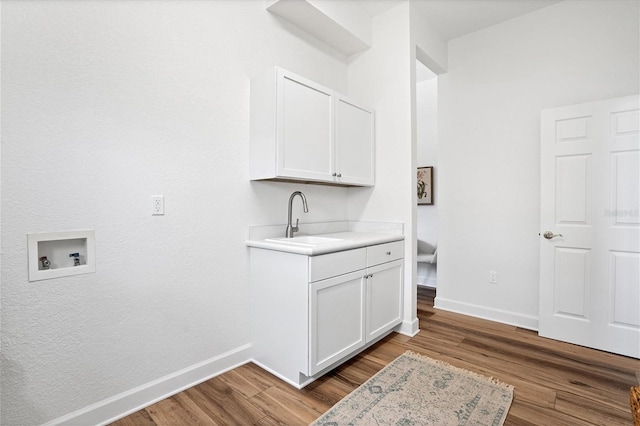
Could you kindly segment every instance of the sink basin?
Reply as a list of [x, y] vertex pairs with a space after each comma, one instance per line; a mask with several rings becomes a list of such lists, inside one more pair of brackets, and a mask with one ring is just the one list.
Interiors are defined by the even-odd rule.
[[264, 241], [270, 242], [286, 244], [298, 245], [303, 246], [315, 246], [343, 241], [343, 239], [337, 238], [322, 237], [318, 236], [307, 235], [303, 236], [299, 236], [291, 238], [282, 237], [280, 238], [269, 238]]

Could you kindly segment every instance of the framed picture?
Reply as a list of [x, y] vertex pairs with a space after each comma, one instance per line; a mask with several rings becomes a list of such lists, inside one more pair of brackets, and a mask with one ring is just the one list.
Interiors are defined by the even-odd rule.
[[433, 166], [427, 167], [419, 167], [417, 170], [417, 191], [418, 205], [433, 205]]

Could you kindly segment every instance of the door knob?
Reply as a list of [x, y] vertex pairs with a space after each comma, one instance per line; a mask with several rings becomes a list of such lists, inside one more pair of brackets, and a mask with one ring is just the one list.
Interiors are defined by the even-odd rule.
[[555, 237], [563, 237], [563, 235], [561, 234], [555, 234], [551, 231], [547, 231], [542, 235], [547, 239], [551, 239]]

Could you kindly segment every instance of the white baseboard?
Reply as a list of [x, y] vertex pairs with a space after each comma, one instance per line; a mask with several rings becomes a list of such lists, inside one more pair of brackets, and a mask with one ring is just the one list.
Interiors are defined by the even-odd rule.
[[311, 383], [317, 379], [317, 377], [307, 377], [307, 380], [300, 382], [302, 383], [297, 383], [274, 370], [267, 366], [261, 362], [254, 359], [252, 359], [251, 362], [283, 381], [294, 387], [299, 390]]
[[[46, 423], [42, 426], [75, 425], [106, 425], [159, 401], [212, 378], [232, 369], [251, 361], [251, 345], [247, 344], [233, 350], [125, 392]], [[538, 317], [445, 299], [436, 296], [434, 303], [435, 308], [499, 322], [537, 331], [538, 327]], [[413, 337], [419, 332], [419, 322], [417, 318], [411, 321], [404, 321], [395, 329], [398, 333]]]
[[399, 333], [410, 337], [414, 337], [419, 331], [419, 321], [417, 317], [410, 321], [404, 321], [395, 328], [394, 330]]
[[44, 426], [63, 425], [103, 425], [108, 424], [150, 405], [212, 378], [232, 369], [249, 362], [251, 358], [250, 353], [251, 345], [247, 344], [233, 350], [166, 376], [102, 401], [46, 423]]
[[471, 304], [445, 299], [436, 295], [434, 302], [435, 308], [462, 314], [516, 326], [531, 330], [538, 331], [538, 316], [524, 315], [519, 313], [477, 305]]
[[437, 279], [435, 278], [424, 277], [418, 276], [417, 279], [417, 285], [425, 287], [436, 288], [437, 288]]
[[421, 275], [417, 275], [416, 280], [417, 284], [426, 287], [436, 288], [437, 287], [438, 279], [436, 276]]

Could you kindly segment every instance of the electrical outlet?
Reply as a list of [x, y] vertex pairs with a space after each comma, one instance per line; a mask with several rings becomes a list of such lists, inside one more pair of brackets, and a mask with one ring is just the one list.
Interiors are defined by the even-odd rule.
[[492, 284], [497, 284], [497, 272], [495, 271], [489, 271], [489, 283]]
[[164, 196], [162, 195], [156, 195], [152, 196], [152, 215], [164, 215]]

